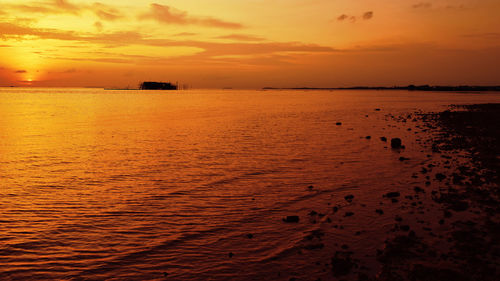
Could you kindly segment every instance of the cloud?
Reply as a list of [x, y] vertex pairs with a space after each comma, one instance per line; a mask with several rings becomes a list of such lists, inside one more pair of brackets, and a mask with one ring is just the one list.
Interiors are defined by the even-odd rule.
[[103, 29], [103, 24], [99, 21], [98, 21], [94, 23], [94, 28], [95, 26], [98, 31], [102, 31]]
[[4, 7], [2, 8], [7, 9], [16, 10], [25, 13], [32, 13], [53, 14], [59, 14], [64, 12], [56, 8], [46, 5], [41, 4], [37, 5], [35, 4], [31, 5], [17, 4], [6, 4], [2, 6]]
[[140, 16], [139, 15], [139, 19], [153, 19], [161, 23], [166, 24], [189, 25], [195, 25], [228, 29], [239, 29], [243, 28], [243, 25], [239, 23], [231, 22], [226, 21], [210, 17], [202, 17], [190, 16], [187, 12], [183, 11], [177, 10], [169, 6], [154, 3], [150, 5], [150, 11]]
[[500, 39], [500, 33], [495, 32], [491, 32], [489, 33], [483, 33], [465, 34], [461, 36], [463, 37], [468, 38], [472, 38], [489, 39]]
[[432, 7], [432, 3], [428, 2], [420, 2], [418, 3], [417, 3], [413, 5], [412, 4], [412, 8], [418, 9], [423, 8], [430, 8]]
[[49, 2], [34, 2], [28, 5], [24, 4], [7, 4], [3, 5], [3, 9], [10, 9], [20, 11], [24, 13], [51, 14], [66, 14], [79, 15], [85, 12], [89, 12], [93, 13], [102, 20], [113, 21], [124, 17], [122, 13], [117, 9], [107, 5], [97, 2], [90, 5], [83, 4], [79, 5], [73, 4], [66, 0], [53, 0]]
[[353, 23], [356, 22], [357, 19], [356, 16], [352, 16], [345, 14], [343, 14], [338, 17], [337, 16], [337, 21], [342, 21], [349, 20]]
[[55, 6], [60, 9], [69, 11], [74, 12], [80, 11], [79, 10], [79, 9], [76, 5], [72, 4], [65, 0], [55, 0]]
[[345, 14], [340, 15], [337, 19], [339, 21], [343, 21], [349, 18], [349, 16]]
[[185, 36], [193, 36], [197, 35], [197, 33], [187, 32], [183, 32], [175, 34], [172, 36], [180, 36], [178, 37]]
[[232, 34], [228, 35], [216, 37], [216, 39], [227, 39], [239, 41], [247, 41], [251, 42], [258, 41], [262, 41], [266, 40], [264, 38], [251, 35], [239, 34]]
[[[179, 66], [185, 63], [199, 63], [216, 64], [231, 60], [259, 61], [263, 61], [267, 58], [272, 57], [277, 60], [279, 56], [289, 55], [293, 57], [315, 54], [338, 52], [335, 48], [313, 44], [306, 44], [299, 42], [261, 42], [262, 38], [250, 35], [236, 34], [221, 36], [221, 38], [232, 39], [232, 42], [223, 42], [188, 40], [176, 40], [171, 36], [167, 39], [152, 38], [136, 31], [127, 31], [103, 33], [99, 32], [79, 32], [45, 28], [39, 28], [11, 23], [0, 23], [0, 38], [18, 40], [38, 40], [51, 39], [68, 43], [61, 45], [61, 48], [75, 48], [73, 52], [78, 52], [78, 48], [86, 44], [95, 44], [109, 48], [134, 45], [164, 48], [163, 47], [185, 48], [190, 51], [184, 55], [165, 57], [159, 55], [155, 57], [141, 56], [111, 52], [104, 54], [95, 54], [91, 55], [84, 53], [70, 57], [63, 56], [57, 51], [45, 51], [38, 53], [42, 58], [76, 61], [91, 61], [103, 63], [137, 64], [156, 65], [161, 61], [167, 63], [179, 62]], [[287, 58], [281, 57], [282, 62], [288, 62]]]
[[99, 3], [94, 3], [93, 5], [88, 8], [93, 11], [101, 20], [114, 21], [118, 19], [123, 18], [123, 16], [120, 12], [120, 11], [115, 8]]
[[5, 39], [12, 38], [19, 39], [24, 36], [30, 35], [45, 39], [71, 40], [78, 40], [79, 38], [74, 32], [68, 31], [62, 31], [54, 29], [40, 29], [17, 25], [12, 23], [0, 22], [0, 38]]
[[453, 10], [463, 10], [468, 8], [464, 5], [462, 4], [460, 5], [449, 5], [445, 6], [446, 9]]
[[70, 68], [70, 69], [59, 71], [50, 71], [46, 72], [49, 74], [70, 74], [78, 72], [78, 70], [74, 68]]
[[365, 12], [363, 15], [363, 19], [365, 20], [369, 20], [373, 18], [374, 14], [374, 12], [372, 11], [367, 11], [369, 12]]

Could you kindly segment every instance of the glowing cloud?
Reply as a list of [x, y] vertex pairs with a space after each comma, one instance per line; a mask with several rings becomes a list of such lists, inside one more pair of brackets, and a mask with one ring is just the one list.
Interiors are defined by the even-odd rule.
[[150, 11], [138, 17], [143, 20], [148, 19], [153, 19], [161, 23], [166, 24], [189, 25], [197, 25], [201, 26], [221, 28], [230, 29], [239, 29], [243, 28], [243, 25], [239, 23], [230, 22], [210, 17], [197, 17], [188, 15], [188, 13], [184, 11], [177, 10], [169, 6], [154, 3], [150, 5]]

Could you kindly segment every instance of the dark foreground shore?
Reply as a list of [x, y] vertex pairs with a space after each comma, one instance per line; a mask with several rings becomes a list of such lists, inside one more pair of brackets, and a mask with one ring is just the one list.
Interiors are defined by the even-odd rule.
[[[443, 213], [434, 218], [440, 226], [436, 229], [427, 228], [428, 233], [435, 239], [426, 239], [411, 231], [406, 235], [399, 235], [387, 241], [385, 249], [380, 252], [379, 260], [383, 265], [383, 270], [376, 280], [500, 280], [500, 195], [498, 174], [499, 170], [500, 140], [500, 104], [480, 104], [482, 105], [452, 106], [450, 110], [438, 113], [415, 115], [411, 122], [424, 122], [425, 130], [432, 130], [435, 136], [430, 142], [433, 152], [442, 154], [441, 167], [444, 171], [427, 177], [426, 185], [430, 185], [430, 181], [434, 180], [440, 183], [435, 189], [415, 187], [415, 196], [424, 192], [430, 192], [432, 200], [439, 204]], [[434, 164], [421, 169], [422, 174], [431, 175]], [[434, 240], [431, 245], [427, 240]], [[395, 226], [401, 228], [402, 223]], [[407, 118], [401, 121], [411, 121]]]
[[[421, 166], [420, 174], [413, 177], [425, 177], [425, 186], [414, 186], [412, 195], [408, 195], [408, 190], [401, 190], [386, 195], [396, 200], [407, 201], [415, 210], [405, 214], [395, 214], [393, 233], [388, 235], [384, 248], [377, 250], [377, 259], [382, 268], [375, 277], [362, 272], [363, 265], [350, 258], [351, 253], [347, 251], [337, 251], [331, 261], [333, 275], [336, 279], [383, 280], [500, 280], [500, 191], [499, 187], [500, 123], [500, 104], [479, 104], [481, 105], [451, 106], [448, 111], [427, 114], [417, 113], [402, 117], [390, 117], [400, 122], [415, 122], [416, 126], [433, 137], [424, 141], [425, 145], [431, 146], [433, 154], [440, 154], [441, 161]], [[358, 271], [353, 276], [352, 271]]]
[[[330, 274], [309, 280], [376, 280], [391, 281], [395, 280], [430, 281], [453, 280], [463, 281], [486, 280], [500, 280], [500, 192], [499, 185], [500, 125], [500, 104], [480, 104], [463, 106], [450, 106], [449, 110], [436, 113], [417, 112], [403, 116], [386, 115], [388, 123], [394, 122], [414, 133], [428, 159], [419, 163], [413, 173], [414, 186], [402, 185], [383, 195], [378, 206], [364, 204], [355, 192], [344, 197], [348, 205], [333, 207], [332, 225], [347, 217], [361, 219], [353, 205], [370, 208], [376, 213], [389, 219], [389, 229], [386, 233], [373, 234], [382, 236], [385, 241], [381, 245], [374, 239], [371, 246], [376, 248], [374, 254], [367, 248], [358, 251], [341, 240], [328, 241], [329, 233], [317, 232], [310, 235], [311, 244], [304, 247], [318, 249], [328, 248], [328, 244], [334, 244], [330, 260], [326, 261], [323, 271]], [[404, 155], [406, 150], [397, 143], [395, 151]], [[411, 160], [402, 156], [399, 160], [403, 163]], [[381, 137], [379, 141], [391, 143], [389, 139]], [[317, 212], [311, 212], [310, 216], [318, 216]], [[364, 231], [358, 231], [355, 235], [363, 235]], [[298, 218], [289, 217], [289, 223]], [[288, 280], [303, 280], [293, 277]]]

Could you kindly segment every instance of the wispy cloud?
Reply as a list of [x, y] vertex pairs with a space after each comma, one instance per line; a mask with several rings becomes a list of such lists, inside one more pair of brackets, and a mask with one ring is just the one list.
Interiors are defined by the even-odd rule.
[[338, 17], [337, 18], [338, 21], [343, 21], [349, 18], [349, 16], [345, 14], [343, 14]]
[[124, 17], [118, 9], [99, 3], [94, 3], [93, 5], [89, 6], [88, 10], [89, 9], [95, 13], [101, 20], [114, 21], [116, 20]]
[[241, 34], [232, 34], [228, 35], [216, 37], [216, 39], [226, 39], [238, 41], [246, 41], [251, 42], [260, 41], [264, 41], [265, 39], [261, 37], [251, 35]]
[[427, 2], [419, 2], [412, 5], [410, 6], [414, 9], [423, 10], [435, 9], [436, 10], [462, 10], [467, 9], [467, 6], [463, 4], [457, 4], [439, 5], [435, 4], [437, 3]]
[[78, 70], [74, 68], [69, 68], [71, 69], [68, 69], [60, 71], [48, 71], [49, 74], [72, 74], [78, 72]]
[[[212, 60], [217, 57], [224, 56], [244, 56], [267, 55], [289, 53], [322, 53], [335, 52], [338, 51], [330, 47], [313, 44], [305, 44], [298, 42], [261, 42], [261, 38], [255, 36], [236, 34], [222, 36], [239, 42], [218, 42], [191, 40], [155, 39], [147, 36], [135, 31], [127, 31], [108, 33], [79, 33], [71, 31], [64, 31], [53, 29], [33, 28], [33, 27], [17, 25], [12, 23], [0, 23], [0, 38], [20, 40], [31, 39], [35, 37], [39, 39], [51, 39], [74, 43], [78, 42], [77, 46], [83, 42], [102, 45], [106, 47], [116, 47], [134, 45], [140, 45], [154, 47], [183, 47], [200, 49], [200, 51], [190, 56], [201, 61], [206, 60]], [[130, 63], [134, 60], [139, 60], [144, 61], [144, 58], [126, 56], [119, 56], [100, 58], [92, 58], [96, 61], [111, 63]], [[91, 60], [84, 57], [80, 58], [75, 58], [72, 60]]]
[[[337, 21], [342, 21], [340, 22], [347, 21], [351, 21], [349, 22], [354, 23], [357, 21], [358, 17], [356, 16], [345, 14], [341, 14], [341, 15], [337, 17]], [[362, 18], [364, 20], [371, 20], [373, 17], [374, 16], [374, 12], [373, 11], [369, 11], [364, 13], [359, 17]]]
[[418, 9], [427, 8], [431, 8], [433, 4], [429, 2], [420, 2], [415, 4], [414, 5], [413, 3], [412, 8]]
[[24, 13], [39, 14], [65, 14], [80, 15], [85, 12], [90, 12], [94, 14], [102, 20], [112, 21], [125, 17], [120, 10], [111, 6], [96, 2], [92, 4], [81, 4], [77, 5], [65, 0], [52, 0], [50, 1], [34, 2], [27, 4], [3, 4], [3, 9], [19, 11]]
[[466, 34], [462, 35], [462, 37], [471, 38], [490, 39], [500, 39], [500, 33], [496, 32], [491, 32], [487, 33], [480, 33]]
[[72, 4], [65, 0], [55, 0], [54, 3], [55, 1], [54, 5], [58, 8], [63, 10], [72, 11], [78, 11], [79, 9], [76, 5]]
[[173, 36], [181, 37], [184, 36], [193, 36], [198, 35], [197, 33], [187, 32], [182, 32], [180, 33], [174, 34]]
[[372, 11], [367, 11], [369, 12], [365, 12], [363, 15], [363, 19], [365, 20], [369, 20], [373, 18], [374, 14], [374, 12]]
[[190, 25], [194, 25], [210, 27], [230, 29], [240, 29], [244, 27], [241, 23], [231, 22], [211, 17], [190, 16], [187, 12], [178, 10], [169, 6], [154, 3], [150, 5], [150, 10], [146, 13], [139, 16], [139, 19], [145, 20], [150, 19], [156, 20], [158, 22], [165, 24]]
[[350, 20], [351, 22], [355, 22], [356, 21], [356, 17], [355, 16], [351, 16], [346, 14], [343, 14], [337, 17], [338, 22], [339, 21], [343, 21]]
[[103, 22], [98, 21], [94, 23], [94, 28], [95, 26], [98, 31], [102, 31], [104, 27], [102, 23]]
[[35, 28], [24, 26], [13, 24], [15, 23], [0, 22], [0, 38], [5, 40], [10, 38], [19, 39], [24, 36], [30, 35], [45, 39], [70, 40], [78, 40], [78, 38], [73, 31], [62, 31], [54, 29], [43, 29]]

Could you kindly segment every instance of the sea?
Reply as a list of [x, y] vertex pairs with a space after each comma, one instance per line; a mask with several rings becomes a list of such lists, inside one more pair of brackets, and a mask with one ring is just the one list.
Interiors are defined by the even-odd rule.
[[[396, 121], [398, 117], [446, 110], [450, 105], [500, 102], [500, 92], [476, 93], [363, 90], [212, 90], [152, 91], [57, 88], [0, 88], [0, 280], [291, 280], [312, 280], [333, 278], [326, 266], [337, 247], [349, 248], [376, 273], [377, 269], [376, 254], [394, 220], [390, 215], [382, 216], [373, 211], [381, 206], [382, 195], [396, 188], [413, 187], [419, 179], [412, 176], [421, 164], [432, 160], [432, 152], [425, 142], [430, 136], [418, 132], [415, 123]], [[406, 149], [394, 150], [389, 146], [392, 138], [401, 138]], [[400, 211], [398, 204], [384, 203], [385, 214]], [[288, 223], [282, 220], [288, 216], [299, 216], [299, 223]], [[343, 208], [349, 208], [353, 215], [344, 215]], [[347, 195], [354, 195], [354, 200], [345, 200]], [[411, 160], [402, 162], [402, 155]]]

